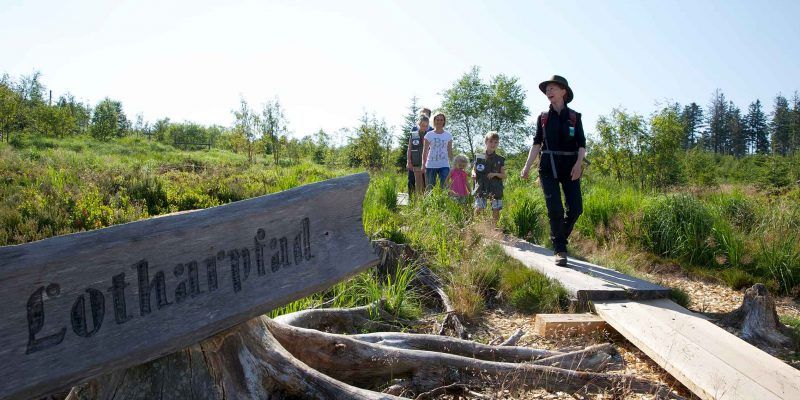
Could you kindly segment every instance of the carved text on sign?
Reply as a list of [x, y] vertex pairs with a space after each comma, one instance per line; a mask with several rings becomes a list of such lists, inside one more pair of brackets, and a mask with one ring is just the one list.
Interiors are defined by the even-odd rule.
[[[252, 276], [263, 277], [289, 267], [301, 265], [313, 259], [309, 218], [302, 218], [299, 231], [293, 235], [267, 238], [267, 232], [262, 228], [256, 230], [252, 245], [217, 251], [200, 259], [175, 263], [170, 273], [178, 281], [174, 284], [166, 271], [153, 269], [148, 259], [142, 259], [130, 266], [130, 270], [120, 272], [111, 276], [107, 287], [88, 287], [75, 298], [70, 309], [69, 325], [45, 329], [47, 312], [46, 303], [60, 300], [62, 290], [59, 282], [50, 282], [34, 289], [27, 302], [27, 316], [28, 336], [26, 355], [59, 345], [69, 331], [78, 336], [88, 338], [98, 333], [106, 322], [106, 304], [113, 310], [113, 324], [123, 324], [135, 318], [141, 318], [172, 305], [182, 303], [196, 297], [208, 295], [220, 288], [221, 274], [229, 274], [233, 293], [241, 292], [243, 283]], [[130, 292], [132, 284], [138, 289], [136, 297]]]

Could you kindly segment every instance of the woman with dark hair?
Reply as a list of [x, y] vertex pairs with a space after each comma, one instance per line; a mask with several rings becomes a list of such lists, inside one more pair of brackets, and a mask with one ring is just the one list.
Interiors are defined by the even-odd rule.
[[[569, 108], [567, 104], [573, 100], [574, 95], [565, 78], [555, 75], [551, 79], [540, 83], [539, 88], [546, 96], [550, 103], [549, 110], [543, 112], [537, 117], [536, 132], [533, 145], [521, 174], [522, 179], [528, 179], [531, 166], [540, 153], [539, 174], [542, 189], [544, 193], [550, 225], [550, 237], [555, 253], [555, 265], [567, 266], [567, 250], [568, 238], [578, 218], [582, 212], [582, 201], [580, 185], [586, 142], [581, 120], [581, 114]], [[565, 204], [562, 204], [561, 195], [563, 190]]]

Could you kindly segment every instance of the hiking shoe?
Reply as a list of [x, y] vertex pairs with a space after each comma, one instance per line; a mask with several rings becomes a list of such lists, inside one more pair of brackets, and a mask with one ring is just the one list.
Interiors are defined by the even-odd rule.
[[567, 253], [565, 252], [557, 252], [554, 257], [555, 261], [555, 265], [560, 266], [567, 266]]

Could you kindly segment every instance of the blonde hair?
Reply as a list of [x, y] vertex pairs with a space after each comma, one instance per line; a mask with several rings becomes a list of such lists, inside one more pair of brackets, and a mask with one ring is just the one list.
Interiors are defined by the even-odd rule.
[[454, 165], [457, 167], [459, 163], [463, 163], [465, 165], [465, 169], [467, 168], [469, 164], [469, 160], [466, 155], [462, 154], [458, 154], [454, 159]]
[[485, 141], [488, 141], [492, 139], [497, 139], [499, 142], [500, 138], [499, 133], [496, 131], [490, 131], [486, 133], [485, 137]]

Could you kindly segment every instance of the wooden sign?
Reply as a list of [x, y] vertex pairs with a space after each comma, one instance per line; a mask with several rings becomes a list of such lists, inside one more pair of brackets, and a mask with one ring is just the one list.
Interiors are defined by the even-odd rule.
[[362, 223], [362, 202], [370, 177], [365, 173], [298, 187], [291, 190], [207, 209], [166, 216], [14, 246], [0, 248], [0, 398], [28, 399], [67, 387], [115, 369], [137, 365], [180, 349], [279, 306], [321, 290], [376, 263], [378, 258], [364, 233]]

